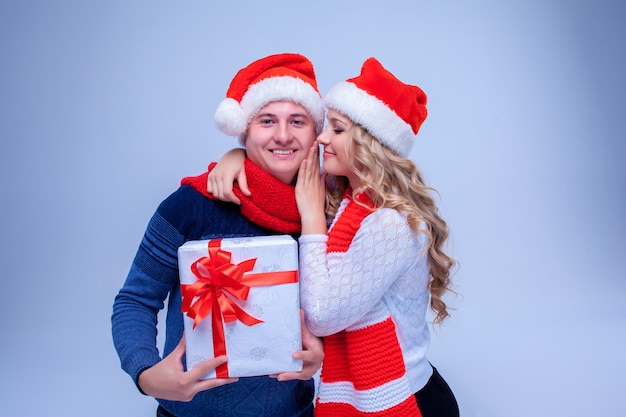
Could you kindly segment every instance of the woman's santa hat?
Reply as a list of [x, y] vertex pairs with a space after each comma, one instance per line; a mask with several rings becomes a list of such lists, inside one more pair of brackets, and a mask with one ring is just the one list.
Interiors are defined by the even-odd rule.
[[271, 102], [286, 100], [300, 104], [308, 110], [315, 124], [317, 134], [322, 131], [324, 120], [324, 109], [321, 97], [318, 89], [313, 65], [310, 60], [300, 54], [284, 53], [268, 56], [258, 60], [238, 71], [231, 83], [226, 94], [226, 98], [220, 103], [215, 115], [216, 122], [221, 131], [231, 136], [242, 136], [246, 131], [249, 123], [262, 107]]
[[327, 106], [343, 114], [366, 129], [373, 136], [400, 156], [407, 157], [413, 146], [415, 138], [421, 125], [427, 116], [426, 102], [427, 98], [425, 94], [419, 87], [403, 83], [381, 65], [379, 61], [374, 58], [368, 58], [362, 66], [360, 75], [335, 85], [326, 96], [324, 101]]

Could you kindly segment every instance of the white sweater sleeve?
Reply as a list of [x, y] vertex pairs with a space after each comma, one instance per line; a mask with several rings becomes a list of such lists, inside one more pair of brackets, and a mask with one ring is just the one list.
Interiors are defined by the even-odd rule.
[[355, 323], [373, 308], [397, 279], [418, 264], [423, 246], [424, 237], [421, 233], [419, 240], [402, 214], [392, 209], [379, 209], [364, 219], [347, 252], [326, 254], [328, 236], [324, 235], [303, 235], [299, 238], [301, 301], [309, 330], [317, 336], [326, 336], [345, 329]]

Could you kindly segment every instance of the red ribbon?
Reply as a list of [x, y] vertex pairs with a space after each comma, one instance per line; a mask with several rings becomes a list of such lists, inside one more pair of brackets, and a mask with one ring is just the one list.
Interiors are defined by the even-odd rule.
[[[243, 301], [247, 300], [249, 291], [251, 286], [261, 286], [285, 284], [298, 282], [298, 270], [243, 275], [253, 270], [256, 258], [245, 260], [236, 265], [231, 263], [231, 253], [220, 248], [221, 239], [213, 239], [208, 242], [209, 256], [200, 258], [191, 265], [191, 270], [199, 279], [192, 284], [181, 284], [182, 304], [182, 312], [194, 320], [193, 329], [211, 313], [213, 337], [214, 356], [226, 355], [226, 346], [223, 323], [238, 320], [250, 327], [263, 321], [246, 313], [231, 297]], [[228, 377], [227, 363], [216, 368], [216, 377], [221, 378]]]

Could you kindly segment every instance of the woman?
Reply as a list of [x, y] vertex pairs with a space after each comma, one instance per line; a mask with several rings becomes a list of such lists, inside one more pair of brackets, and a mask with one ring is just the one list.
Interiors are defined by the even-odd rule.
[[[450, 271], [455, 262], [442, 249], [449, 232], [418, 170], [407, 157], [419, 128], [426, 117], [426, 96], [418, 87], [404, 84], [371, 57], [364, 64], [359, 76], [336, 85], [325, 98], [328, 126], [317, 138], [324, 150], [323, 168], [333, 186], [329, 191], [326, 216], [324, 210], [324, 183], [320, 178], [316, 144], [307, 161], [303, 162], [296, 187], [296, 198], [303, 225], [299, 240], [302, 308], [305, 312], [306, 323], [313, 334], [324, 337], [325, 354], [316, 409], [316, 416], [336, 415], [417, 416], [458, 416], [458, 408], [451, 390], [425, 357], [430, 335], [426, 316], [429, 297], [436, 324], [441, 322], [449, 315], [441, 296], [450, 288]], [[334, 219], [326, 234], [326, 217]]]

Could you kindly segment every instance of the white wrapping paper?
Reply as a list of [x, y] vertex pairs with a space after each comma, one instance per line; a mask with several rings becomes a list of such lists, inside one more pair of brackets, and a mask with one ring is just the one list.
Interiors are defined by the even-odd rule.
[[[235, 377], [266, 375], [283, 372], [300, 371], [302, 367], [302, 362], [291, 357], [293, 352], [302, 349], [300, 321], [299, 283], [294, 283], [264, 286], [251, 286], [247, 301], [240, 301], [231, 297], [246, 313], [264, 322], [249, 326], [238, 320], [224, 324], [224, 331], [228, 361], [228, 376]], [[220, 249], [231, 253], [231, 263], [236, 264], [255, 257], [256, 261], [253, 269], [243, 275], [281, 271], [298, 271], [297, 241], [287, 235], [240, 238], [226, 238], [220, 240]], [[193, 328], [194, 320], [184, 313], [184, 329], [186, 340], [186, 353], [187, 369], [191, 369], [201, 362], [214, 357], [211, 313]], [[178, 249], [180, 280], [181, 284], [192, 284], [199, 278], [192, 272], [191, 265], [200, 258], [208, 256], [208, 240], [187, 242]], [[216, 378], [216, 373], [212, 370], [205, 378]]]

